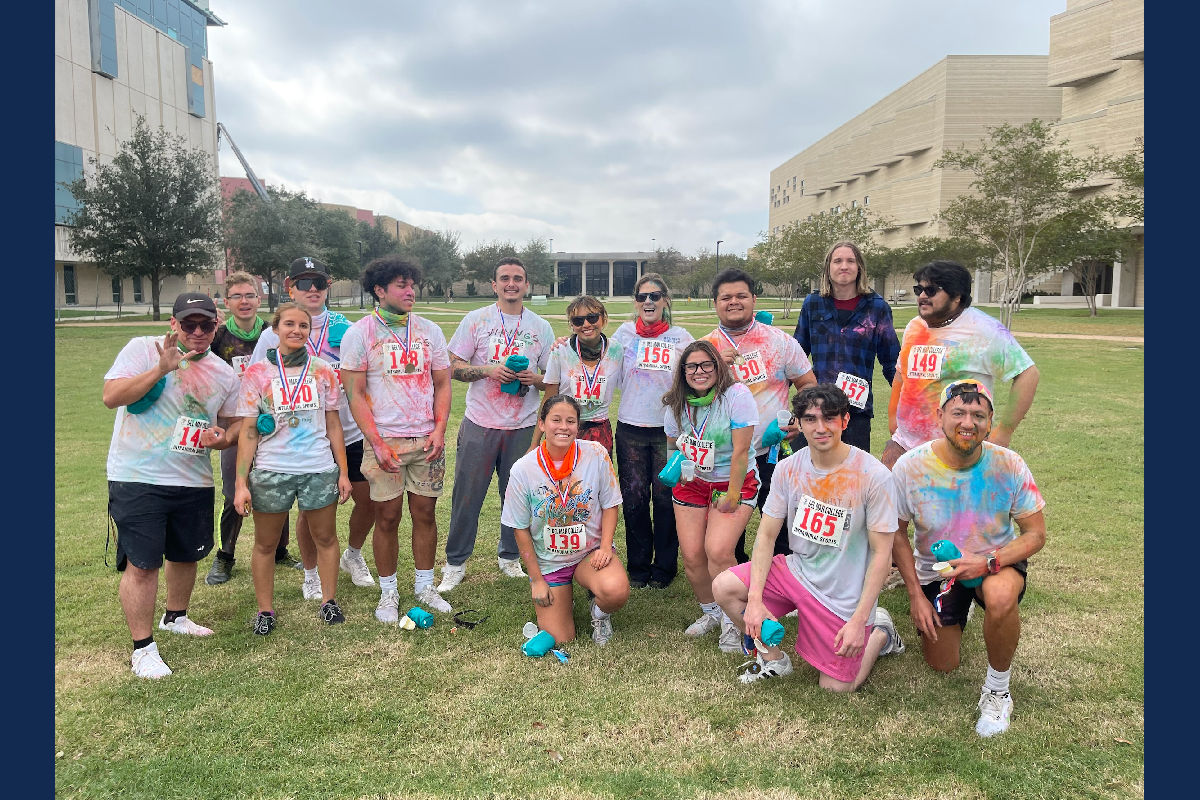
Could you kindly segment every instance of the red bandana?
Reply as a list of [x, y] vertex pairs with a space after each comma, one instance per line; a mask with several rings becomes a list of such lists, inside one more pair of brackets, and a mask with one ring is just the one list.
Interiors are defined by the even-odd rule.
[[635, 320], [636, 330], [639, 337], [648, 338], [655, 338], [666, 332], [670, 326], [666, 320], [662, 320], [652, 325], [646, 325], [640, 316]]

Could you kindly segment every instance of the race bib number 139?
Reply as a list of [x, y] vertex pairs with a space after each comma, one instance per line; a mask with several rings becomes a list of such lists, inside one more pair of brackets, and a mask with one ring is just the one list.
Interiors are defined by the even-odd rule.
[[585, 540], [585, 527], [583, 523], [566, 526], [548, 526], [543, 529], [543, 545], [548, 552], [560, 554], [569, 554], [577, 552], [584, 548]]

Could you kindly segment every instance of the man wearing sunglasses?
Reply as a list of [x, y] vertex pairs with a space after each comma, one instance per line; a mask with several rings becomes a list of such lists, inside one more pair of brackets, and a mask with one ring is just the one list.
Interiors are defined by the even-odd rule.
[[108, 512], [117, 530], [116, 567], [121, 574], [119, 597], [133, 642], [131, 669], [138, 677], [157, 679], [171, 674], [153, 639], [153, 622], [160, 572], [164, 571], [167, 584], [165, 611], [157, 628], [182, 635], [207, 636], [214, 632], [188, 619], [187, 610], [197, 574], [197, 562], [205, 558], [214, 545], [214, 485], [210, 450], [235, 446], [241, 422], [235, 416], [240, 382], [232, 367], [209, 350], [217, 328], [217, 306], [207, 294], [188, 291], [174, 301], [169, 332], [161, 339], [150, 336], [135, 337], [123, 348], [105, 377], [102, 399], [105, 407], [117, 410], [107, 464], [109, 487]]
[[[984, 610], [983, 637], [989, 663], [978, 706], [980, 715], [975, 731], [986, 738], [1007, 730], [1013, 705], [1009, 690], [1010, 671], [1020, 634], [1019, 603], [1026, 589], [1027, 559], [1045, 546], [1044, 501], [1025, 462], [1017, 453], [988, 441], [993, 419], [992, 393], [982, 381], [970, 379], [951, 382], [939, 392], [939, 439], [919, 445], [898, 458], [892, 469], [899, 519], [891, 554], [908, 592], [911, 618], [920, 636], [925, 662], [939, 672], [952, 672], [960, 663], [960, 645], [972, 602]], [[940, 540], [949, 540], [962, 555], [944, 562], [951, 568], [946, 570], [932, 548]], [[962, 584], [982, 577], [982, 583], [969, 587]], [[909, 537], [910, 521], [915, 532], [912, 542]]]
[[988, 440], [1007, 448], [1014, 432], [1032, 404], [1040, 375], [1033, 361], [1008, 329], [994, 318], [971, 306], [972, 277], [965, 267], [954, 262], [938, 260], [921, 267], [914, 275], [919, 315], [906, 326], [889, 402], [889, 427], [891, 434], [880, 460], [890, 469], [904, 452], [942, 436], [937, 413], [941, 394], [950, 383], [962, 379], [975, 379], [992, 391], [997, 381], [1012, 382], [1008, 401]]

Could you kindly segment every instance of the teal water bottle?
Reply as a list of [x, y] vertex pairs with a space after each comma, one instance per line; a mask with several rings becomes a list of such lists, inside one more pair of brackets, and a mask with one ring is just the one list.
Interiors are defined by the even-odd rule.
[[415, 606], [408, 611], [406, 616], [413, 621], [418, 628], [425, 629], [430, 628], [434, 623], [434, 619], [433, 615], [418, 606]]
[[681, 476], [681, 465], [685, 455], [680, 451], [676, 450], [672, 454], [667, 463], [657, 476], [667, 488], [672, 488], [678, 483]]
[[[961, 558], [963, 554], [954, 543], [945, 539], [940, 539], [933, 543], [931, 550], [932, 554], [938, 561], [947, 562], [952, 559]], [[958, 580], [964, 587], [971, 588], [979, 586], [982, 582], [982, 577], [978, 578], [966, 579]]]
[[526, 655], [532, 657], [541, 657], [545, 655], [553, 649], [555, 645], [554, 637], [548, 632], [543, 630], [539, 632], [531, 638], [527, 639], [521, 646], [522, 652]]

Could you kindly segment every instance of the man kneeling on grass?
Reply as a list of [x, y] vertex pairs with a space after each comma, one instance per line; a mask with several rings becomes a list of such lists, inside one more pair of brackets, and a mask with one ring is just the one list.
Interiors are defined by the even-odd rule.
[[[841, 440], [849, 421], [849, 400], [842, 390], [828, 383], [801, 389], [791, 403], [808, 446], [777, 464], [749, 562], [725, 570], [713, 582], [714, 596], [733, 623], [757, 640], [757, 658], [739, 678], [746, 683], [792, 673], [790, 657], [779, 647], [762, 644], [761, 630], [764, 620], [778, 620], [794, 609], [798, 610], [796, 652], [820, 672], [819, 686], [832, 691], [854, 691], [864, 682], [879, 655], [903, 652], [904, 646], [887, 611], [875, 603], [889, 568], [897, 513], [888, 470], [870, 454]], [[775, 540], [786, 520], [791, 553], [773, 555]]]
[[[925, 661], [939, 672], [950, 672], [959, 665], [961, 637], [973, 602], [985, 610], [983, 634], [989, 666], [979, 702], [978, 734], [987, 737], [1007, 730], [1013, 704], [1009, 691], [1010, 670], [1020, 634], [1019, 603], [1026, 589], [1027, 558], [1040, 550], [1045, 542], [1044, 501], [1025, 462], [1018, 454], [988, 441], [994, 412], [990, 390], [978, 380], [959, 380], [948, 385], [941, 394], [938, 416], [944, 437], [909, 450], [896, 461], [893, 472], [900, 517], [892, 554], [908, 591], [911, 617], [921, 637]], [[947, 560], [948, 568], [933, 553], [935, 542], [945, 539], [964, 555]], [[915, 549], [908, 536], [909, 520], [915, 528]]]

